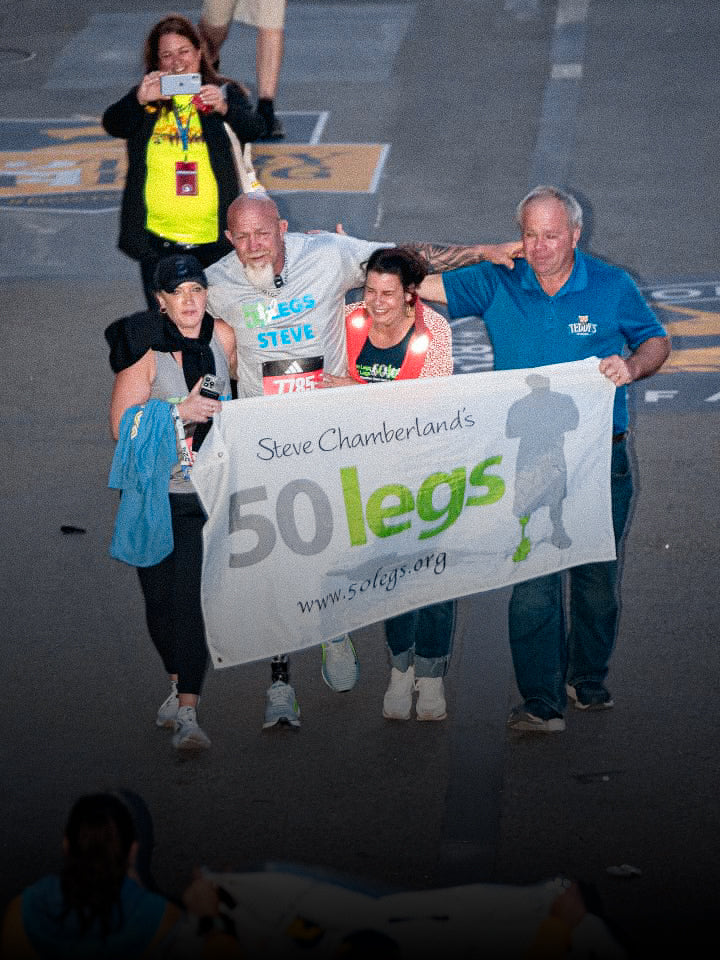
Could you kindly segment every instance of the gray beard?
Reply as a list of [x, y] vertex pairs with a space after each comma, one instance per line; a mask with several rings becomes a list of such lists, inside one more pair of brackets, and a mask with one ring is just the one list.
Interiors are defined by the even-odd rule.
[[260, 267], [249, 265], [244, 266], [245, 273], [248, 280], [252, 286], [261, 291], [271, 291], [275, 289], [274, 279], [275, 275], [273, 268], [271, 264], [266, 264]]

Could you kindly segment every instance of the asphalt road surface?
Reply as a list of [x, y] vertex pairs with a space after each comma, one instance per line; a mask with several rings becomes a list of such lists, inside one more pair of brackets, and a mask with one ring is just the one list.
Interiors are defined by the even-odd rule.
[[[63, 4], [0, 4], [0, 273], [3, 283], [2, 417], [4, 438], [2, 600], [2, 902], [58, 862], [63, 821], [75, 796], [92, 789], [123, 788], [139, 792], [154, 819], [154, 878], [171, 895], [181, 892], [197, 862], [230, 871], [281, 861], [339, 872], [375, 889], [423, 889], [480, 881], [527, 885], [562, 873], [592, 885], [608, 919], [633, 956], [699, 956], [706, 938], [715, 939], [720, 874], [718, 654], [718, 407], [720, 403], [720, 271], [717, 260], [718, 144], [717, 5], [679, 0], [491, 0], [289, 3], [286, 56], [277, 104], [294, 141], [285, 154], [265, 157], [263, 169], [294, 230], [343, 223], [355, 235], [391, 240], [490, 241], [514, 237], [513, 209], [531, 185], [551, 181], [575, 191], [585, 207], [584, 247], [631, 270], [673, 333], [672, 367], [634, 389], [632, 423], [637, 495], [625, 552], [621, 630], [609, 680], [617, 706], [599, 715], [569, 711], [566, 733], [550, 736], [509, 734], [504, 723], [516, 696], [507, 643], [505, 590], [465, 598], [447, 688], [450, 717], [441, 724], [388, 724], [380, 714], [388, 669], [379, 625], [357, 633], [362, 679], [354, 691], [336, 696], [321, 681], [318, 649], [292, 656], [292, 679], [304, 712], [301, 730], [261, 732], [267, 662], [210, 673], [201, 715], [214, 747], [205, 756], [178, 757], [152, 721], [167, 685], [146, 634], [136, 574], [107, 555], [117, 500], [106, 484], [113, 448], [106, 423], [111, 380], [102, 330], [114, 318], [143, 306], [138, 269], [116, 250], [119, 161], [97, 127], [99, 115], [137, 79], [143, 34], [168, 8], [154, 0]], [[253, 86], [252, 36], [235, 26], [223, 55], [223, 70]], [[487, 349], [477, 322], [455, 328], [464, 371], [487, 366]], [[337, 149], [308, 151], [308, 145], [378, 145], [370, 151], [342, 148], [361, 168], [349, 190]], [[637, 869], [630, 879], [607, 872], [625, 863]]]

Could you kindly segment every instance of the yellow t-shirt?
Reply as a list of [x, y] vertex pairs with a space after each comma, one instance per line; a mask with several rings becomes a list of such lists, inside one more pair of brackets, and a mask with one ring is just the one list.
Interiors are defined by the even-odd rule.
[[[145, 184], [145, 200], [147, 212], [146, 228], [159, 236], [180, 243], [212, 243], [218, 239], [218, 190], [197, 111], [192, 104], [190, 95], [175, 97], [173, 101], [183, 128], [187, 128], [187, 150], [184, 149], [181, 133], [173, 110], [160, 110], [146, 152], [147, 172]], [[188, 168], [184, 169], [177, 164], [186, 164]]]

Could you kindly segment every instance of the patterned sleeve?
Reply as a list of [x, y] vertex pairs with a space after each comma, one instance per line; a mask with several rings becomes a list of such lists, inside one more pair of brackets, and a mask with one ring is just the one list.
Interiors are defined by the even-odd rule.
[[423, 303], [423, 315], [424, 321], [432, 335], [432, 341], [422, 369], [419, 377], [450, 376], [453, 372], [452, 341], [451, 329], [447, 320], [439, 313]]

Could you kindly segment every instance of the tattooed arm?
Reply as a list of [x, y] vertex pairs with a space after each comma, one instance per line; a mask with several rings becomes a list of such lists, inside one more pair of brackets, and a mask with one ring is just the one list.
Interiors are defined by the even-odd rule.
[[404, 245], [414, 250], [425, 258], [432, 274], [437, 274], [460, 267], [483, 261], [489, 261], [496, 264], [500, 264], [512, 269], [514, 265], [514, 258], [520, 255], [522, 251], [522, 244], [520, 240], [496, 244], [479, 244], [467, 246], [424, 243], [408, 243]]
[[514, 269], [514, 258], [522, 253], [522, 244], [519, 240], [495, 245], [484, 245], [480, 244], [471, 246], [439, 245], [424, 243], [407, 245], [425, 257], [430, 267], [430, 274], [423, 280], [418, 289], [418, 294], [421, 299], [443, 304], [447, 303], [442, 276], [443, 272], [485, 260]]
[[[408, 242], [401, 245], [418, 252], [427, 261], [430, 273], [418, 288], [420, 298], [440, 303], [447, 303], [441, 273], [482, 261], [487, 261], [514, 269], [514, 258], [522, 255], [522, 240], [517, 240], [496, 244], [479, 244], [466, 246], [435, 244], [423, 242]], [[335, 232], [344, 236], [345, 232], [342, 223], [336, 223]]]
[[[431, 273], [434, 274], [483, 261], [487, 261], [514, 269], [514, 259], [522, 255], [522, 240], [516, 240], [495, 244], [456, 245], [419, 242], [411, 242], [399, 244], [420, 254], [427, 261]], [[335, 234], [346, 235], [342, 223], [336, 223]], [[312, 230], [308, 233], [318, 233], [323, 231]]]

